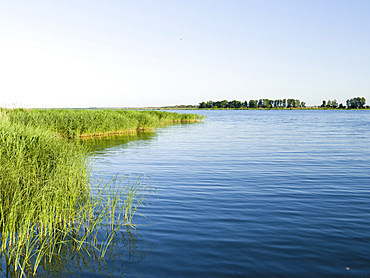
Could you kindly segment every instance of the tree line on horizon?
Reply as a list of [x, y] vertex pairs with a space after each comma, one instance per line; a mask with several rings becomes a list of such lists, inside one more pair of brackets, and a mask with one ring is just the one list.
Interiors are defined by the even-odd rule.
[[225, 100], [217, 101], [212, 101], [202, 102], [198, 105], [200, 109], [205, 108], [217, 109], [218, 108], [229, 108], [233, 109], [248, 108], [264, 108], [268, 109], [275, 108], [293, 108], [306, 107], [306, 103], [298, 99], [294, 99], [278, 99], [274, 100], [266, 99], [240, 101], [236, 100], [230, 101]]
[[336, 99], [327, 101], [323, 100], [322, 104], [319, 106], [323, 108], [344, 109], [362, 109], [366, 108], [368, 109], [370, 108], [369, 105], [365, 106], [366, 102], [366, 99], [363, 97], [354, 97], [356, 98], [347, 99], [346, 101], [346, 105], [343, 105], [341, 102], [339, 105]]
[[[266, 99], [238, 101], [239, 100], [226, 101], [228, 100], [200, 102], [198, 108], [201, 109], [240, 109], [246, 109], [250, 108], [254, 109], [259, 108], [271, 109], [273, 108], [277, 109], [288, 108], [306, 108], [306, 102], [296, 99], [291, 98], [289, 99], [278, 99], [274, 100]], [[343, 109], [363, 109], [365, 108], [370, 109], [369, 105], [365, 106], [367, 100], [363, 97], [356, 97], [351, 99], [347, 99], [345, 106], [341, 102], [339, 105], [336, 99], [327, 101], [323, 100], [322, 104], [318, 107], [324, 108]]]
[[[348, 108], [350, 109], [354, 109], [361, 108], [359, 109], [365, 108], [366, 100], [364, 97], [354, 97], [356, 98], [348, 99], [346, 102]], [[366, 107], [366, 108], [370, 108], [368, 104]]]

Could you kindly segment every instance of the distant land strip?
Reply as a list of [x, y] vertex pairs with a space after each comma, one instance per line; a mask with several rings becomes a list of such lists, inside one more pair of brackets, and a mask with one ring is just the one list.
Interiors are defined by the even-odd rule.
[[128, 108], [131, 109], [156, 110], [184, 110], [207, 109], [280, 109], [315, 110], [338, 109], [370, 109], [370, 105], [366, 105], [366, 99], [363, 97], [356, 97], [349, 99], [347, 99], [346, 104], [338, 103], [336, 99], [332, 100], [323, 100], [321, 105], [306, 106], [306, 102], [298, 99], [278, 99], [272, 100], [268, 99], [250, 100], [241, 101], [235, 100], [229, 101], [227, 100], [202, 102], [197, 105], [180, 105], [156, 107]]

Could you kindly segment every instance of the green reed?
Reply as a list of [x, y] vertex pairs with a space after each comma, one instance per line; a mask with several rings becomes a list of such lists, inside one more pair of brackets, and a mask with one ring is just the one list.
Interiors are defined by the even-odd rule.
[[[68, 140], [55, 131], [62, 132], [62, 126], [58, 121], [58, 117], [62, 117], [64, 111], [37, 111], [19, 110], [1, 110], [0, 125], [0, 255], [11, 270], [17, 276], [26, 276], [35, 273], [40, 264], [49, 263], [64, 250], [69, 248], [73, 252], [83, 252], [98, 258], [103, 257], [117, 232], [124, 226], [130, 228], [133, 224], [132, 220], [138, 206], [142, 205], [150, 189], [141, 185], [139, 180], [126, 181], [126, 186], [122, 186], [122, 180], [117, 188], [113, 190], [111, 185], [119, 182], [117, 177], [109, 183], [102, 184], [93, 195], [91, 191], [90, 165], [87, 150], [84, 146], [73, 140]], [[71, 118], [78, 117], [80, 112], [73, 112]], [[47, 126], [54, 121], [55, 125]]]
[[16, 276], [33, 275], [41, 264], [45, 268], [63, 253], [68, 252], [91, 255], [95, 258], [103, 258], [119, 230], [126, 226], [128, 233], [133, 225], [133, 218], [139, 206], [143, 205], [148, 194], [152, 192], [150, 187], [144, 186], [138, 178], [129, 180], [116, 177], [108, 182], [100, 180], [100, 186], [96, 186], [92, 193], [91, 182], [90, 165], [87, 146], [70, 139], [91, 136], [140, 131], [171, 123], [196, 121], [201, 120], [201, 116], [190, 114], [182, 114], [154, 111], [96, 110], [80, 110], [0, 109], [0, 254], [8, 269]]
[[81, 138], [91, 136], [113, 134], [118, 134], [156, 128], [156, 127], [171, 123], [200, 121], [204, 117], [194, 114], [181, 114], [163, 111], [147, 111], [111, 109], [94, 110], [88, 109], [80, 109], [76, 110], [68, 109], [12, 109], [5, 112], [10, 122], [17, 123], [45, 128], [59, 133], [68, 138]]

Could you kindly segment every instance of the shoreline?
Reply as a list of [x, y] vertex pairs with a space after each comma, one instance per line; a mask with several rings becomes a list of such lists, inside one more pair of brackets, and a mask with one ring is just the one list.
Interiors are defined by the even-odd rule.
[[342, 108], [311, 107], [286, 108], [187, 108], [165, 107], [143, 107], [141, 108], [99, 108], [102, 109], [117, 109], [138, 110], [150, 110], [148, 111], [155, 110], [161, 111], [164, 110], [216, 110], [336, 110], [340, 111], [349, 110], [353, 111], [360, 110], [370, 110], [370, 108], [360, 108], [352, 109], [348, 108], [340, 109]]

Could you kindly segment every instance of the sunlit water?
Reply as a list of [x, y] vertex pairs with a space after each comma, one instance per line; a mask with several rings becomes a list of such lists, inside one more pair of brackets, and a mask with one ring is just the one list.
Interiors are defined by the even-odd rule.
[[176, 125], [160, 129], [155, 133], [130, 138], [136, 140], [130, 141], [125, 139], [100, 142], [95, 148], [95, 171], [102, 173], [108, 177], [120, 173], [124, 175], [147, 175], [146, 182], [156, 187], [159, 191], [149, 199], [152, 205], [139, 209], [147, 218], [136, 216], [135, 222], [140, 225], [131, 238], [124, 232], [101, 268], [97, 262], [91, 261], [80, 268], [59, 272], [59, 276], [90, 277], [340, 277], [370, 277], [370, 111], [195, 111], [208, 116], [204, 123]]

